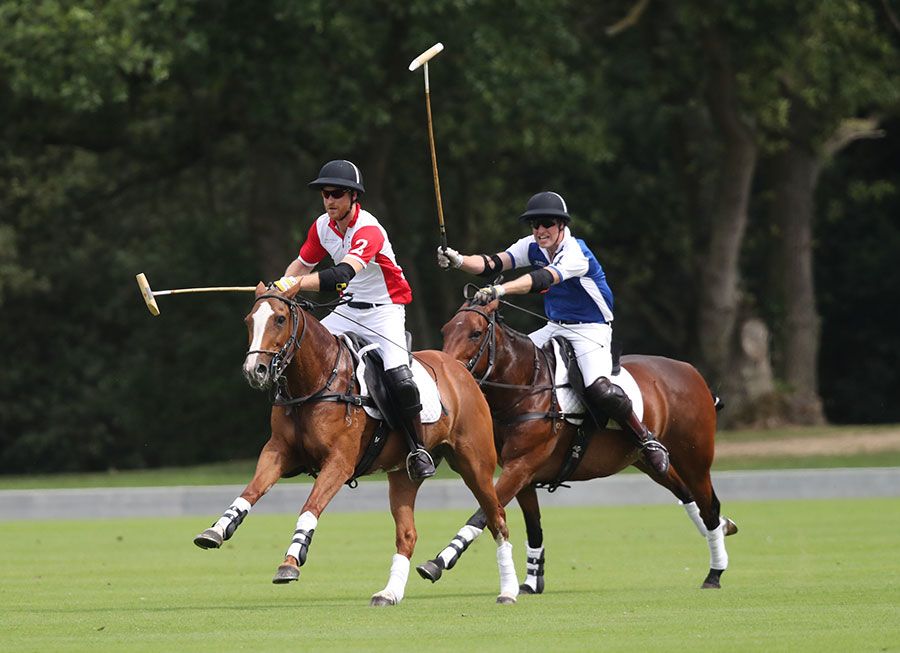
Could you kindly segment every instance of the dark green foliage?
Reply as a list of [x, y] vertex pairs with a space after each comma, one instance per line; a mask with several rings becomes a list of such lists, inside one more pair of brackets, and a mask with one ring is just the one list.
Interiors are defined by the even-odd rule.
[[[144, 309], [133, 276], [142, 270], [156, 289], [210, 285], [249, 285], [281, 273], [322, 206], [305, 185], [328, 158], [349, 157], [362, 166], [368, 192], [364, 202], [387, 226], [416, 297], [407, 315], [417, 348], [440, 347], [439, 328], [459, 303], [466, 275], [440, 272], [433, 263], [438, 231], [427, 141], [421, 72], [408, 73], [407, 62], [438, 40], [447, 47], [430, 68], [435, 134], [449, 244], [465, 252], [495, 252], [526, 233], [515, 219], [531, 193], [552, 188], [567, 197], [577, 232], [597, 251], [616, 293], [616, 334], [627, 350], [688, 358], [698, 304], [697, 279], [710, 221], [709, 198], [718, 159], [718, 143], [702, 98], [707, 65], [698, 43], [712, 20], [734, 41], [743, 99], [771, 148], [782, 142], [787, 99], [778, 83], [786, 74], [816, 115], [819, 130], [860, 111], [891, 110], [896, 93], [896, 48], [877, 31], [880, 3], [804, 3], [795, 8], [764, 0], [711, 11], [708, 3], [652, 3], [633, 27], [612, 38], [603, 32], [636, 4], [625, 0], [595, 6], [561, 0], [362, 2], [271, 0], [247, 3], [122, 0], [57, 4], [0, 0], [0, 321], [0, 471], [16, 472], [186, 464], [254, 454], [267, 437], [267, 397], [249, 390], [240, 375], [249, 296], [217, 295], [160, 298], [162, 316], [153, 319]], [[875, 141], [837, 161], [820, 208], [823, 391], [832, 420], [896, 420], [896, 326], [883, 319], [861, 328], [863, 289], [896, 295], [896, 162], [886, 141]], [[766, 293], [765, 225], [750, 225], [745, 290], [777, 327], [779, 308]], [[848, 367], [890, 381], [882, 394], [868, 394], [843, 371]], [[524, 332], [539, 326], [536, 318], [506, 309], [507, 320]], [[891, 173], [856, 172], [875, 159]], [[540, 299], [528, 296], [517, 303], [540, 313]], [[830, 281], [827, 265], [841, 265], [841, 279]], [[833, 77], [843, 60], [851, 73]]]

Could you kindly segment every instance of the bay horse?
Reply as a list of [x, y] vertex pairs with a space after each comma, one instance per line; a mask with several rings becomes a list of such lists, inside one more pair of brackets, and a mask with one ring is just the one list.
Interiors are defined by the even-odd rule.
[[[738, 531], [734, 522], [720, 515], [720, 504], [710, 480], [717, 418], [717, 401], [701, 374], [691, 364], [658, 356], [631, 355], [622, 357], [622, 364], [633, 376], [643, 396], [644, 422], [670, 452], [670, 467], [661, 477], [641, 460], [634, 440], [616, 429], [600, 428], [587, 416], [583, 419], [584, 434], [561, 413], [554, 395], [553, 349], [550, 342], [540, 349], [525, 335], [506, 326], [499, 313], [498, 299], [482, 307], [467, 301], [442, 328], [443, 350], [461, 363], [477, 378], [493, 412], [495, 435], [502, 471], [495, 488], [504, 507], [514, 496], [523, 511], [527, 536], [527, 573], [519, 591], [529, 594], [544, 592], [544, 546], [536, 486], [548, 486], [551, 492], [566, 482], [611, 476], [632, 464], [675, 495], [702, 536], [706, 538], [710, 553], [710, 569], [701, 587], [718, 588], [728, 561], [723, 538]], [[484, 515], [477, 511], [438, 556], [416, 568], [421, 576], [435, 583], [445, 569], [450, 569], [484, 526]]]
[[[271, 436], [261, 450], [253, 479], [217, 522], [194, 538], [195, 545], [205, 549], [218, 548], [233, 535], [252, 507], [280, 478], [306, 472], [315, 476], [313, 487], [300, 512], [292, 541], [272, 581], [280, 585], [298, 580], [320, 515], [345, 483], [354, 483], [357, 476], [384, 470], [388, 475], [390, 511], [395, 522], [395, 550], [386, 587], [372, 596], [370, 605], [395, 605], [403, 599], [409, 573], [409, 564], [417, 539], [414, 517], [414, 500], [422, 481], [411, 481], [405, 469], [406, 443], [400, 432], [383, 433], [382, 421], [369, 416], [362, 405], [366, 398], [356, 394], [355, 359], [346, 341], [333, 335], [309, 312], [313, 304], [296, 296], [298, 286], [282, 293], [258, 284], [255, 301], [245, 320], [251, 342], [242, 369], [250, 386], [256, 389], [278, 388], [270, 419]], [[456, 469], [474, 495], [496, 540], [501, 583], [497, 603], [508, 604], [516, 602], [518, 582], [514, 567], [503, 506], [498, 501], [493, 484], [493, 474], [497, 463], [490, 410], [475, 380], [457, 361], [441, 351], [420, 351], [413, 354], [435, 380], [442, 406], [438, 420], [425, 426], [425, 446]], [[384, 442], [380, 451], [372, 448], [372, 442]]]

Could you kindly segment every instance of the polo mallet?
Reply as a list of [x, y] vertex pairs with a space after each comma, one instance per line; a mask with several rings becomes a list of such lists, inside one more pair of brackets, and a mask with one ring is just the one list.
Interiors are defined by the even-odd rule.
[[435, 146], [433, 130], [428, 69], [428, 62], [445, 48], [441, 43], [437, 43], [422, 53], [409, 64], [409, 71], [414, 71], [422, 65], [424, 72], [425, 97], [430, 150], [439, 223], [441, 246], [444, 248], [448, 247], [442, 207]]
[[137, 283], [148, 309], [152, 315], [157, 316], [161, 313], [155, 298], [157, 296], [193, 293], [216, 292], [254, 292], [257, 286], [235, 287], [207, 287], [178, 289], [155, 291], [151, 290], [148, 280], [144, 273], [140, 273], [136, 275]]

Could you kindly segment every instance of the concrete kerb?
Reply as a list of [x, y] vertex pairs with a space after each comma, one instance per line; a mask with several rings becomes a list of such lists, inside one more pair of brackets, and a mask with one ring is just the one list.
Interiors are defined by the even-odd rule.
[[[0, 491], [0, 520], [63, 519], [199, 516], [217, 517], [244, 488], [238, 485], [130, 488], [109, 488]], [[900, 497], [900, 468], [842, 468], [819, 470], [742, 471], [714, 473], [713, 482], [720, 501], [806, 499]], [[542, 507], [625, 505], [676, 503], [674, 496], [642, 474], [622, 474], [610, 478], [574, 483], [553, 493], [540, 492]], [[475, 500], [460, 480], [429, 480], [422, 485], [416, 503], [418, 510], [475, 509]], [[343, 488], [328, 507], [328, 512], [388, 511], [387, 481], [361, 482], [356, 489]], [[310, 483], [283, 482], [274, 487], [254, 508], [254, 514], [297, 513], [311, 490]]]

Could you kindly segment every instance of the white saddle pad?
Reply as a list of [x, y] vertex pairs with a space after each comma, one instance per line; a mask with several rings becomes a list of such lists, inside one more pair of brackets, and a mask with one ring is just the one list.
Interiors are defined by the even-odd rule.
[[[423, 424], [438, 422], [442, 414], [442, 408], [438, 391], [435, 381], [427, 371], [414, 357], [411, 367], [414, 379], [419, 390], [422, 407], [420, 418]], [[351, 341], [344, 337], [346, 343], [357, 359], [355, 374], [360, 387], [360, 394], [364, 396], [370, 396], [365, 379], [365, 364], [362, 357], [364, 353], [381, 346], [376, 343], [369, 344], [357, 351], [355, 350]], [[364, 406], [366, 413], [376, 419], [382, 419], [382, 413], [374, 407]]]
[[[586, 409], [570, 387], [558, 387], [568, 384], [568, 371], [560, 351], [560, 346], [556, 340], [551, 340], [553, 347], [556, 363], [554, 383], [557, 387], [556, 394], [561, 411], [567, 415], [566, 420], [574, 424], [581, 424], [584, 419], [568, 415], [572, 413], [586, 413]], [[624, 367], [620, 367], [619, 373], [609, 377], [612, 382], [623, 389], [632, 402], [634, 411], [639, 420], [643, 420], [643, 400], [639, 387], [631, 374]], [[621, 428], [616, 422], [610, 419], [606, 428]]]

